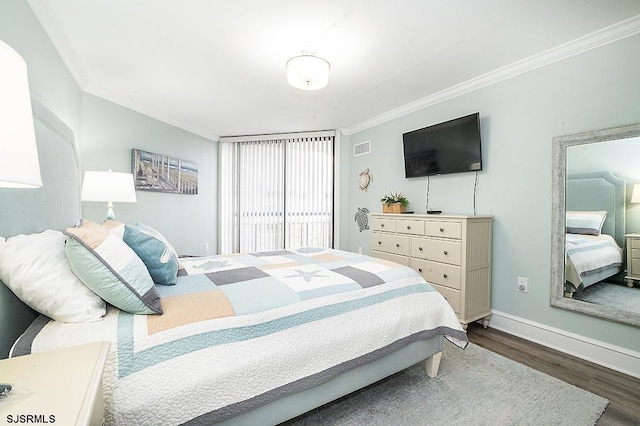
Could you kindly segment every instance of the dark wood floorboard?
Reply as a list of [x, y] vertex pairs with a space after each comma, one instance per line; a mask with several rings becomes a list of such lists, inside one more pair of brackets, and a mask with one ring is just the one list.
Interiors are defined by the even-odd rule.
[[506, 357], [610, 400], [610, 402], [597, 424], [599, 426], [640, 425], [640, 379], [635, 378], [601, 366], [517, 337], [491, 328], [485, 329], [479, 324], [475, 323], [468, 326], [468, 337], [471, 342]]

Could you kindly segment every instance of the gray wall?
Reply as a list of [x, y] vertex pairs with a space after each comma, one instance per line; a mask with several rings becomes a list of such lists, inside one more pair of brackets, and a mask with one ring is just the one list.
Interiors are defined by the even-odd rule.
[[602, 142], [602, 143], [573, 146], [568, 149], [567, 156], [567, 169], [568, 173], [609, 170], [626, 181], [626, 218], [625, 225], [626, 233], [635, 233], [640, 232], [640, 204], [630, 203], [634, 184], [640, 183], [640, 169], [638, 165], [640, 157], [640, 137], [622, 140]]
[[[146, 191], [136, 191], [137, 204], [114, 203], [116, 220], [126, 223], [142, 222], [155, 228], [169, 240], [181, 255], [217, 254], [217, 163], [218, 143], [190, 133], [92, 95], [84, 94], [82, 106], [82, 143], [79, 147], [83, 170], [109, 170], [124, 172], [131, 172], [131, 149], [134, 148], [197, 162], [199, 170], [199, 189], [197, 195], [171, 194]], [[101, 222], [106, 215], [106, 203], [83, 202], [83, 218]], [[205, 242], [209, 245], [209, 252], [204, 251]]]
[[[82, 170], [99, 170], [130, 171], [131, 148], [137, 148], [196, 161], [199, 167], [199, 195], [163, 194], [137, 191], [137, 204], [122, 204], [114, 206], [117, 219], [127, 223], [142, 222], [154, 227], [166, 236], [180, 254], [200, 255], [205, 253], [204, 244], [209, 243], [209, 253], [217, 253], [217, 143], [208, 140], [115, 104], [82, 92], [54, 47], [25, 0], [1, 0], [0, 5], [0, 39], [20, 53], [27, 63], [31, 92], [66, 123], [74, 132], [79, 153]], [[83, 216], [89, 220], [103, 221], [107, 206], [96, 203], [83, 203]]]
[[[640, 351], [640, 329], [550, 307], [551, 187], [552, 138], [556, 136], [640, 122], [640, 54], [640, 36], [634, 36], [530, 72], [342, 138], [342, 183], [341, 248], [356, 252], [361, 246], [364, 253], [370, 253], [371, 231], [360, 232], [353, 218], [358, 207], [366, 207], [375, 212], [381, 212], [380, 198], [389, 191], [402, 191], [412, 203], [410, 210], [426, 211], [427, 178], [404, 179], [401, 136], [405, 132], [478, 111], [481, 115], [484, 170], [478, 174], [477, 213], [495, 215], [494, 230], [492, 309], [633, 350]], [[430, 177], [429, 208], [451, 213], [473, 214], [474, 173]], [[375, 178], [366, 193], [358, 189], [358, 173], [368, 167]], [[353, 145], [368, 140], [372, 143], [372, 154], [353, 157]], [[515, 289], [518, 275], [529, 279], [529, 293], [520, 293]]]
[[1, 0], [0, 5], [0, 39], [9, 45], [23, 57], [27, 64], [30, 89], [31, 93], [50, 109], [56, 113], [75, 133], [76, 140], [79, 141], [79, 131], [80, 125], [82, 92], [55, 49], [25, 0]]

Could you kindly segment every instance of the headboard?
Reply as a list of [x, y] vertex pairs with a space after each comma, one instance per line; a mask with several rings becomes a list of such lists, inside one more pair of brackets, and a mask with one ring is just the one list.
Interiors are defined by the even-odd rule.
[[[36, 99], [31, 97], [34, 122], [43, 187], [36, 189], [18, 189], [0, 188], [0, 236], [7, 238], [15, 235], [35, 233], [48, 229], [62, 230], [77, 223], [80, 219], [80, 171], [73, 131], [54, 114]], [[6, 358], [12, 344], [34, 319], [38, 314], [23, 303], [2, 283], [0, 283], [0, 358]]]
[[616, 176], [610, 171], [596, 171], [568, 175], [566, 190], [566, 210], [577, 210], [606, 211], [607, 215], [602, 232], [613, 237], [620, 247], [624, 245], [625, 224], [626, 181]]

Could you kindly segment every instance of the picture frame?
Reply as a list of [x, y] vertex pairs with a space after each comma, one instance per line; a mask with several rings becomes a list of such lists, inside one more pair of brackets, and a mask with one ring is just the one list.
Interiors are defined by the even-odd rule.
[[198, 166], [195, 162], [167, 155], [155, 153], [138, 149], [131, 149], [131, 166], [136, 190], [160, 192], [166, 193], [198, 195]]

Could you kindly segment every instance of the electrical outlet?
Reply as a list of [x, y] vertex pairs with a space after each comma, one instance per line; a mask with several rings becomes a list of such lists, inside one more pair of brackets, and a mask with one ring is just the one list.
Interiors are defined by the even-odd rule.
[[209, 244], [210, 243], [206, 242], [204, 244], [204, 251], [207, 252], [209, 251]]
[[521, 292], [528, 292], [528, 279], [525, 277], [518, 277], [517, 280], [517, 289]]

